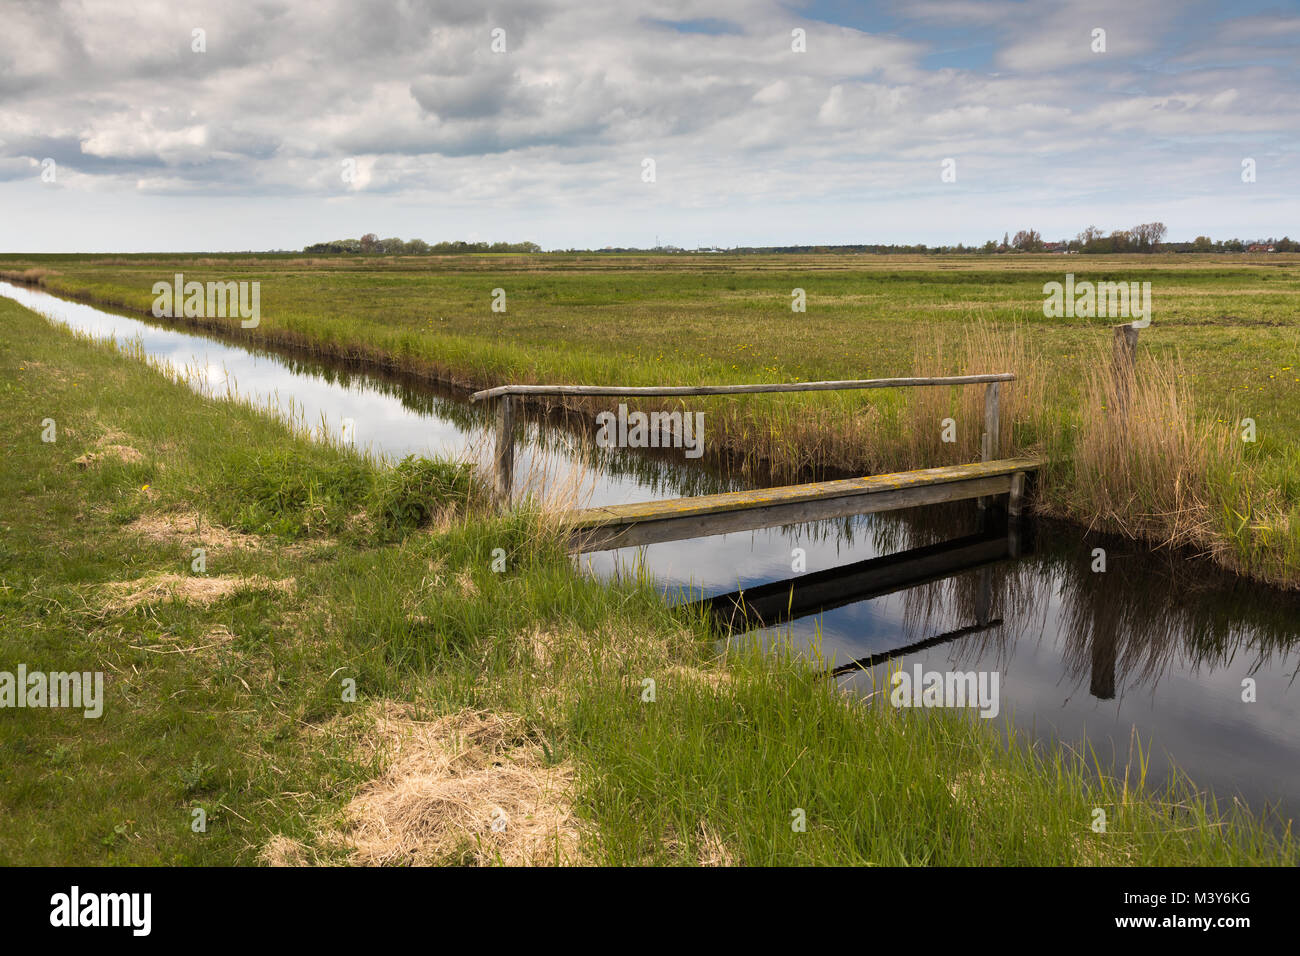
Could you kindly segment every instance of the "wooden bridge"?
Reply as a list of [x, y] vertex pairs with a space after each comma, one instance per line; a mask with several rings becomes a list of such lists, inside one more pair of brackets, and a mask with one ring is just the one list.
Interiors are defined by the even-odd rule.
[[511, 500], [514, 465], [514, 396], [692, 396], [985, 384], [984, 419], [980, 462], [756, 490], [582, 509], [566, 515], [572, 551], [583, 552], [642, 545], [974, 498], [984, 505], [992, 496], [1008, 495], [1008, 513], [1020, 515], [1026, 475], [1042, 467], [1043, 458], [999, 458], [999, 385], [1015, 379], [1011, 372], [979, 375], [719, 386], [679, 386], [657, 387], [506, 385], [473, 393], [471, 401], [495, 400], [497, 416], [495, 470], [497, 499], [507, 506]]

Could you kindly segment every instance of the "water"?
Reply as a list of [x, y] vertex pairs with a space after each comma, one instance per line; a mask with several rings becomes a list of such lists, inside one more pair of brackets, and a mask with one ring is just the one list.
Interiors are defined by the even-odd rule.
[[[854, 693], [888, 692], [888, 668], [998, 672], [1000, 721], [1010, 716], [1027, 737], [1090, 748], [1105, 767], [1122, 773], [1137, 735], [1151, 760], [1150, 780], [1164, 779], [1171, 762], [1223, 802], [1234, 798], [1293, 817], [1300, 801], [1300, 599], [1244, 582], [1181, 556], [1082, 534], [1077, 529], [1048, 522], [1027, 523], [1015, 533], [967, 503], [596, 553], [575, 559], [597, 576], [650, 572], [675, 602], [770, 586], [765, 605], [747, 608], [761, 638], [787, 638], [839, 665], [861, 659], [864, 663], [835, 679]], [[364, 374], [126, 317], [2, 282], [0, 292], [76, 330], [130, 344], [183, 373], [195, 388], [210, 394], [239, 396], [391, 459], [410, 454], [462, 456], [482, 462], [490, 449], [487, 410], [457, 394], [396, 376]], [[684, 460], [681, 451], [612, 453], [590, 447], [590, 431], [539, 417], [530, 419], [517, 449], [516, 486], [545, 494], [580, 483], [583, 504], [611, 504], [743, 488], [741, 480], [709, 465]], [[786, 620], [791, 582], [796, 586], [795, 603], [804, 615]], [[1107, 570], [1094, 573], [1094, 548], [1105, 548]], [[1254, 681], [1254, 702], [1242, 700], [1246, 680]], [[805, 570], [794, 572], [800, 548]]]

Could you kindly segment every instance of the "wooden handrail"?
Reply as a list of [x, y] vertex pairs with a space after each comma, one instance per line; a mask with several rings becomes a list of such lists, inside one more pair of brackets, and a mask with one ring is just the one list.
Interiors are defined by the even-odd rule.
[[998, 383], [1016, 379], [1012, 372], [958, 376], [922, 377], [740, 385], [706, 386], [643, 386], [537, 385], [503, 385], [473, 393], [470, 398], [471, 402], [513, 395], [657, 396], [684, 395], [712, 395], [907, 387]]
[[990, 373], [973, 375], [826, 381], [817, 382], [708, 386], [610, 386], [588, 385], [504, 385], [472, 393], [470, 402], [492, 399], [496, 400], [497, 428], [494, 468], [496, 497], [503, 506], [509, 507], [513, 486], [515, 405], [511, 396], [562, 395], [595, 396], [693, 396], [865, 389], [901, 387], [985, 384], [984, 431], [981, 441], [981, 460], [987, 462], [996, 458], [999, 447], [999, 395], [1001, 382], [1015, 381], [1014, 373]]

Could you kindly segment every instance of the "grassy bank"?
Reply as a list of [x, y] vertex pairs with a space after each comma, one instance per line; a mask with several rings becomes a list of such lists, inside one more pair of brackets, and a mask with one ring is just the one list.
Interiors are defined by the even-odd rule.
[[[1039, 504], [1048, 513], [1145, 540], [1188, 545], [1234, 570], [1283, 586], [1300, 586], [1300, 327], [1293, 310], [1300, 287], [1300, 258], [1293, 256], [964, 257], [776, 256], [493, 256], [406, 258], [286, 257], [0, 256], [0, 271], [61, 293], [144, 312], [153, 304], [152, 285], [181, 271], [189, 281], [251, 279], [261, 282], [262, 324], [245, 333], [234, 319], [203, 320], [256, 339], [404, 369], [466, 385], [554, 381], [627, 384], [722, 383], [1010, 370], [1021, 376], [1005, 395], [1002, 451], [1045, 451], [1055, 463], [1039, 487]], [[875, 472], [975, 458], [981, 429], [978, 389], [694, 400], [690, 409], [705, 411], [708, 453], [737, 455], [756, 469], [789, 478], [819, 468]], [[1155, 321], [1141, 336], [1137, 410], [1125, 424], [1117, 423], [1104, 374], [1113, 319], [1044, 318], [1042, 286], [1068, 270], [1079, 280], [1150, 281]], [[957, 422], [957, 442], [940, 442], [941, 422], [951, 415]], [[807, 294], [807, 312], [791, 312], [791, 291], [799, 287]], [[491, 310], [495, 289], [505, 290], [505, 312]], [[1255, 422], [1255, 442], [1241, 440], [1246, 418]]]
[[[605, 585], [579, 575], [536, 519], [487, 515], [468, 476], [454, 465], [412, 461], [393, 469], [306, 438], [248, 408], [203, 398], [144, 364], [56, 329], [8, 300], [0, 300], [0, 427], [8, 454], [0, 488], [0, 610], [5, 636], [0, 671], [103, 671], [106, 682], [103, 716], [90, 720], [69, 709], [0, 709], [0, 863], [682, 863], [1073, 864], [1296, 863], [1295, 842], [1237, 811], [1225, 817], [1186, 790], [1155, 793], [1101, 779], [1060, 752], [1009, 747], [991, 728], [946, 712], [923, 715], [851, 702], [800, 662], [745, 652], [719, 661], [703, 623], [675, 618], [648, 584]], [[1096, 809], [1107, 812], [1106, 832], [1093, 831]]]

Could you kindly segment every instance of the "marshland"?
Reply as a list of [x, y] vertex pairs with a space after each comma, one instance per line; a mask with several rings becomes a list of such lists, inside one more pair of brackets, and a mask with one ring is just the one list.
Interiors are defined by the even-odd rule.
[[[1043, 316], [1043, 283], [1063, 280], [1063, 257], [547, 256], [467, 257], [1, 256], [11, 286], [1, 305], [10, 459], [5, 478], [4, 616], [28, 661], [79, 655], [78, 668], [107, 670], [110, 705], [100, 723], [7, 721], [5, 859], [134, 862], [1220, 863], [1296, 861], [1289, 821], [1300, 794], [1288, 721], [1295, 716], [1297, 541], [1300, 330], [1287, 310], [1300, 279], [1297, 257], [1146, 256], [1069, 262], [1076, 277], [1152, 282], [1154, 323], [1142, 333], [1135, 389], [1122, 428], [1115, 415], [1108, 322]], [[464, 392], [496, 383], [715, 384], [985, 371], [1016, 372], [1002, 406], [1003, 453], [1036, 452], [1049, 458], [1014, 552], [817, 612], [727, 632], [699, 599], [796, 579], [793, 551], [810, 573], [892, 562], [991, 534], [975, 508], [947, 507], [569, 558], [546, 495], [603, 504], [977, 459], [981, 399], [976, 389], [639, 402], [642, 411], [703, 413], [705, 457], [688, 463], [681, 449], [605, 450], [595, 440], [600, 403], [531, 407], [519, 467], [523, 501], [503, 515], [489, 502], [478, 470], [487, 423]], [[1002, 673], [1001, 720], [883, 707], [890, 672], [915, 663]], [[260, 282], [262, 322], [147, 318], [153, 282], [180, 272], [195, 280]], [[40, 840], [22, 840], [23, 821], [54, 815]], [[147, 757], [124, 765], [112, 755], [148, 741]], [[202, 841], [190, 829], [196, 807], [213, 822]], [[63, 423], [57, 442], [40, 442], [42, 419]], [[832, 681], [824, 671], [856, 658], [866, 663]], [[790, 311], [794, 288], [806, 290], [807, 313]], [[958, 442], [943, 442], [939, 422], [955, 420]], [[506, 312], [492, 312], [493, 289], [505, 289]], [[1242, 419], [1255, 422], [1256, 441], [1240, 440]]]

